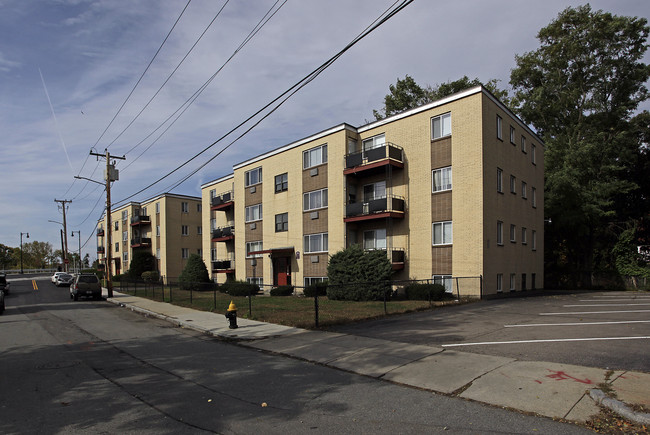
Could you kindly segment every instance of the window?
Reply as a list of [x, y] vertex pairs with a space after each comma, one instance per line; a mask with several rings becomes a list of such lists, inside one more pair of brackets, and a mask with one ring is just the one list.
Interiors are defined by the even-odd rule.
[[246, 258], [260, 258], [264, 255], [260, 253], [256, 254], [249, 254], [252, 252], [256, 252], [261, 251], [263, 250], [262, 245], [262, 241], [257, 241], [255, 242], [247, 242], [246, 245]]
[[536, 146], [533, 144], [531, 144], [531, 160], [532, 164], [536, 165]]
[[453, 239], [452, 230], [452, 221], [447, 221], [445, 222], [439, 222], [433, 223], [433, 245], [442, 245], [451, 244]]
[[181, 251], [182, 259], [188, 259], [189, 257], [189, 248], [182, 248], [182, 253]]
[[510, 126], [510, 141], [514, 146], [516, 137], [515, 132], [515, 128], [512, 126]]
[[532, 207], [535, 208], [537, 207], [536, 194], [536, 189], [535, 187], [531, 187], [531, 193], [532, 199], [531, 197]]
[[279, 214], [275, 215], [275, 232], [283, 232], [288, 231], [288, 213], [282, 213], [284, 214]]
[[502, 131], [502, 119], [498, 114], [496, 119], [497, 123], [496, 127], [497, 129], [497, 137], [499, 140], [503, 140]]
[[510, 276], [510, 291], [515, 291], [516, 287], [516, 275], [515, 273], [511, 273]]
[[514, 243], [516, 242], [516, 226], [513, 224], [511, 224], [510, 227], [510, 241]]
[[320, 146], [307, 150], [303, 152], [303, 169], [307, 169], [311, 167], [326, 163], [327, 163], [327, 144], [325, 144]]
[[526, 243], [527, 245], [527, 229], [526, 227], [522, 227], [521, 238], [521, 243], [525, 245]]
[[159, 237], [160, 237], [160, 227], [158, 224], [156, 227], [156, 236]]
[[364, 231], [364, 242], [363, 246], [365, 250], [386, 249], [386, 229], [378, 229], [374, 230]]
[[216, 198], [216, 189], [211, 189], [209, 192], [210, 199], [214, 198], [215, 196]]
[[261, 277], [247, 277], [246, 279], [247, 283], [254, 284], [260, 286], [260, 287], [263, 286], [263, 278]]
[[117, 221], [115, 222], [114, 223], [114, 229], [115, 231], [119, 231], [119, 222]]
[[526, 145], [526, 140], [525, 136], [522, 135], [521, 138], [521, 151], [525, 153], [527, 152]]
[[526, 290], [526, 274], [524, 273], [522, 273], [521, 278], [521, 290], [524, 291]]
[[531, 275], [531, 289], [534, 290], [536, 289], [536, 275], [537, 274], [533, 273]]
[[322, 282], [327, 281], [327, 277], [305, 277], [304, 279], [304, 283], [305, 287], [318, 283]]
[[263, 168], [259, 167], [252, 170], [248, 171], [245, 172], [245, 187], [246, 187], [258, 184], [262, 182], [262, 169]]
[[328, 207], [328, 189], [323, 189], [314, 191], [303, 193], [303, 211], [308, 211]]
[[283, 192], [288, 190], [288, 173], [283, 173], [285, 174], [276, 175], [275, 178], [275, 193]]
[[521, 195], [523, 199], [527, 199], [527, 183], [523, 181], [521, 183]]
[[200, 248], [198, 249], [197, 250], [197, 255], [200, 257], [202, 257], [202, 249]]
[[124, 251], [123, 254], [123, 261], [126, 262], [128, 261], [128, 251]]
[[184, 236], [188, 236], [189, 234], [189, 227], [186, 225], [182, 225], [181, 228], [181, 235]]
[[448, 275], [434, 275], [433, 278], [433, 283], [435, 284], [439, 284], [444, 286], [447, 293], [453, 293], [453, 281], [452, 276]]
[[497, 224], [497, 245], [503, 245], [503, 223], [502, 221], [498, 221]]
[[122, 239], [124, 242], [128, 241], [128, 231], [123, 231], [122, 235]]
[[503, 288], [503, 275], [502, 273], [498, 273], [497, 276], [496, 292], [502, 292]]
[[364, 185], [364, 201], [371, 201], [377, 199], [386, 198], [386, 181], [381, 181], [372, 184]]
[[516, 177], [513, 175], [511, 175], [510, 178], [510, 189], [511, 193], [516, 194]]
[[202, 226], [197, 226], [197, 233], [198, 235], [202, 235]]
[[328, 252], [328, 233], [322, 233], [318, 234], [304, 235], [304, 253]]
[[502, 169], [498, 168], [497, 169], [497, 192], [502, 193], [503, 193], [503, 180], [502, 182], [503, 177], [503, 173]]
[[258, 221], [262, 219], [262, 204], [259, 204], [251, 206], [245, 208], [245, 222], [249, 222]]
[[442, 115], [432, 118], [432, 139], [436, 139], [452, 135], [451, 134], [451, 113], [447, 113]]
[[452, 189], [452, 174], [451, 167], [447, 167], [443, 168], [432, 170], [432, 192], [444, 191]]
[[202, 212], [202, 204], [198, 203], [200, 204], [197, 204], [197, 212], [200, 212], [198, 213]]
[[120, 247], [119, 242], [116, 242], [115, 245], [115, 252], [119, 252], [120, 250], [119, 245]]
[[214, 262], [216, 261], [217, 257], [217, 252], [216, 248], [211, 248], [211, 261]]
[[128, 210], [123, 210], [121, 214], [122, 218], [122, 220], [127, 220], [128, 218]]
[[156, 259], [160, 259], [161, 258], [160, 255], [160, 248], [157, 248], [156, 251]]
[[385, 134], [381, 134], [376, 136], [363, 140], [362, 144], [363, 148], [363, 151], [369, 150], [371, 149], [378, 148], [385, 145]]
[[160, 212], [160, 204], [161, 203], [157, 202], [155, 204], [155, 210], [156, 214], [159, 214]]
[[534, 230], [532, 230], [532, 250], [535, 251], [536, 251], [537, 247], [537, 243], [536, 242], [537, 238], [536, 235], [536, 231]]
[[147, 216], [147, 209], [148, 208], [144, 207], [140, 210], [140, 216]]
[[184, 213], [189, 213], [189, 203], [187, 202], [181, 202], [181, 212]]

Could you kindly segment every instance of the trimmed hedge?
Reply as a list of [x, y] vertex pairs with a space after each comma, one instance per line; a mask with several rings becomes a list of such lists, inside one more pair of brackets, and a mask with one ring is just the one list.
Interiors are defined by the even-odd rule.
[[305, 297], [315, 297], [316, 295], [321, 296], [327, 296], [327, 291], [328, 281], [321, 282], [315, 283], [304, 288], [304, 293], [303, 291]]
[[283, 286], [275, 287], [270, 290], [270, 296], [289, 296], [293, 295], [294, 287], [290, 285], [285, 285]]
[[223, 293], [227, 294], [231, 296], [243, 296], [256, 295], [260, 290], [259, 286], [255, 284], [250, 283], [243, 281], [237, 281], [233, 280], [231, 281], [227, 281], [219, 286], [219, 291]]
[[445, 287], [440, 284], [436, 284], [414, 283], [416, 284], [411, 284], [405, 287], [405, 292], [407, 300], [425, 300], [438, 301], [446, 298], [446, 294]]
[[141, 277], [144, 281], [149, 282], [155, 282], [159, 281], [159, 275], [157, 271], [147, 271], [142, 273]]

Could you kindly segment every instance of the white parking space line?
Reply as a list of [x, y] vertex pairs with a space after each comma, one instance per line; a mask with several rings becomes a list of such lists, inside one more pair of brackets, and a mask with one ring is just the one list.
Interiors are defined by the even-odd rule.
[[616, 306], [645, 306], [650, 305], [650, 303], [635, 303], [623, 304], [613, 303], [615, 304], [609, 303], [602, 303], [600, 304], [589, 304], [567, 305], [563, 305], [563, 307], [585, 307]]
[[626, 298], [606, 299], [597, 299], [581, 300], [578, 302], [620, 302], [624, 300], [634, 301], [636, 300], [640, 300], [643, 302], [647, 300], [650, 300], [650, 296], [646, 298]]
[[579, 312], [569, 312], [547, 313], [539, 313], [539, 315], [572, 315], [595, 314], [601, 314], [624, 313], [643, 313], [650, 312], [650, 310], [620, 310], [616, 311], [601, 311]]
[[564, 339], [549, 339], [527, 340], [492, 342], [459, 343], [455, 344], [442, 344], [441, 347], [459, 347], [466, 346], [489, 345], [516, 344], [538, 343], [559, 342], [593, 341], [622, 340], [650, 339], [650, 336], [639, 336], [637, 337], [604, 337], [586, 338]]
[[524, 327], [531, 327], [554, 326], [567, 326], [590, 325], [604, 325], [623, 324], [646, 323], [650, 323], [650, 320], [632, 320], [630, 321], [614, 321], [592, 322], [581, 322], [559, 323], [537, 324], [520, 324], [504, 325], [505, 328]]

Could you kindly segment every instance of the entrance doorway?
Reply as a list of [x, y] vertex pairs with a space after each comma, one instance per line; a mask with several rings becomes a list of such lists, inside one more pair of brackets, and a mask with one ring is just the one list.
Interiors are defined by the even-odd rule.
[[273, 281], [274, 286], [278, 286], [291, 285], [291, 269], [290, 265], [291, 257], [274, 257], [273, 260]]

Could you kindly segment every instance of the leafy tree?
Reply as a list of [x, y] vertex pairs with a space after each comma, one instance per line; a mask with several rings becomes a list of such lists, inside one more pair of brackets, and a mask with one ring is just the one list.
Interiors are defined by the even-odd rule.
[[179, 281], [184, 289], [207, 289], [207, 287], [200, 284], [207, 283], [212, 283], [206, 266], [201, 257], [196, 254], [191, 254], [184, 269], [179, 277]]
[[396, 85], [389, 85], [390, 93], [385, 96], [384, 101], [384, 108], [378, 111], [373, 109], [373, 114], [376, 120], [380, 120], [398, 113], [441, 99], [445, 97], [472, 87], [482, 85], [500, 99], [504, 104], [508, 105], [510, 101], [507, 91], [498, 88], [498, 81], [494, 79], [490, 80], [484, 84], [477, 78], [471, 80], [466, 76], [454, 81], [450, 81], [432, 86], [426, 85], [424, 88], [419, 86], [412, 77], [407, 74], [403, 80], [397, 79]]
[[126, 275], [131, 279], [140, 279], [143, 273], [149, 271], [154, 271], [156, 268], [155, 258], [150, 252], [139, 250], [135, 250], [133, 253], [132, 259], [129, 265], [129, 269]]
[[650, 76], [650, 67], [641, 61], [647, 49], [648, 26], [644, 18], [616, 16], [602, 11], [594, 11], [587, 5], [563, 10], [555, 20], [539, 31], [540, 49], [516, 57], [517, 67], [511, 71], [511, 84], [515, 93], [512, 103], [522, 119], [534, 127], [545, 143], [545, 209], [552, 222], [546, 229], [547, 284], [589, 287], [594, 271], [613, 268], [610, 251], [617, 238], [610, 230], [610, 223], [639, 219], [647, 209], [647, 191], [640, 191], [639, 165], [648, 164], [644, 143], [648, 138], [648, 112], [634, 115], [640, 103], [648, 99], [648, 91], [644, 84]]
[[0, 244], [0, 267], [4, 270], [8, 266], [12, 266], [16, 263], [14, 263], [13, 251], [14, 249], [3, 244]]
[[332, 299], [362, 301], [383, 299], [385, 293], [390, 288], [387, 284], [392, 274], [392, 267], [384, 250], [364, 251], [360, 246], [356, 244], [331, 256], [327, 269], [328, 277], [327, 298]]

